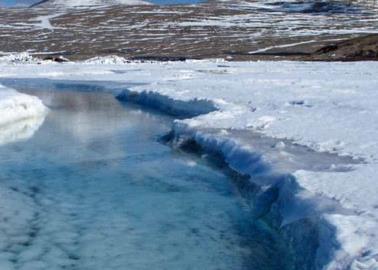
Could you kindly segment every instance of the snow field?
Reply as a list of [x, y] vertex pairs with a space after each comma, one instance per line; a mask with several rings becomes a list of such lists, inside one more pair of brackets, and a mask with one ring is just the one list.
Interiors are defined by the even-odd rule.
[[[127, 89], [120, 97], [132, 95], [134, 101], [174, 114], [184, 105], [186, 114], [189, 107], [186, 103], [205, 104], [201, 112], [207, 113], [195, 117], [176, 121], [173, 128], [176, 138], [192, 139], [205, 148], [220, 151], [231, 167], [240, 172], [251, 176], [251, 180], [263, 190], [278, 194], [270, 204], [281, 216], [282, 226], [286, 226], [293, 233], [290, 224], [302, 224], [303, 229], [308, 219], [319, 222], [317, 240], [319, 244], [314, 262], [319, 265], [329, 260], [326, 269], [378, 269], [378, 201], [377, 197], [378, 145], [378, 81], [377, 77], [378, 63], [372, 62], [340, 63], [275, 62], [231, 63], [220, 61], [189, 61], [182, 63], [136, 63], [120, 64], [72, 63], [60, 65], [0, 65], [1, 78], [43, 78], [59, 80], [102, 81], [118, 82], [127, 85]], [[272, 159], [264, 157], [264, 153], [251, 146], [248, 140], [232, 137], [235, 130], [242, 130], [247, 134], [260, 134], [278, 140], [274, 147], [278, 156], [291, 161], [296, 157], [286, 150], [288, 146], [297, 144], [327, 155], [334, 154], [335, 159], [346, 157], [353, 161], [344, 169], [339, 169], [337, 164], [330, 163], [328, 168], [316, 169], [316, 166], [292, 167], [284, 165], [277, 170]], [[265, 200], [269, 201], [269, 196], [264, 196]], [[193, 106], [197, 112], [199, 106]]]

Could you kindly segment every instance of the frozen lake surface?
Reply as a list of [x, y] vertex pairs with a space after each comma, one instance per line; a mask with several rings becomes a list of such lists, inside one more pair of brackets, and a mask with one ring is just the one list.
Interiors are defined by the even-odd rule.
[[7, 269], [71, 269], [89, 270], [154, 269], [227, 269], [290, 269], [290, 260], [280, 235], [262, 222], [253, 220], [247, 203], [240, 194], [233, 177], [199, 157], [174, 150], [158, 142], [159, 137], [169, 131], [173, 119], [132, 106], [119, 103], [110, 93], [72, 91], [66, 87], [63, 91], [50, 90], [28, 91], [28, 93], [39, 96], [50, 109], [48, 116], [31, 138], [0, 145], [0, 188], [3, 195], [0, 216], [0, 269]]

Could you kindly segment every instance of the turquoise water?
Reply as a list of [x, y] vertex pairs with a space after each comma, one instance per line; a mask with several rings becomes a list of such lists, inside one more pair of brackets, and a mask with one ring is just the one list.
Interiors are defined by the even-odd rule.
[[[70, 91], [66, 87], [64, 91], [34, 91], [30, 93], [39, 96], [51, 109], [46, 118], [38, 121], [35, 129], [30, 121], [23, 129], [14, 129], [13, 140], [0, 142], [0, 188], [7, 194], [0, 201], [7, 210], [7, 216], [0, 212], [0, 265], [7, 265], [11, 269], [51, 269], [110, 270], [191, 269], [195, 270], [288, 269], [284, 244], [278, 234], [271, 230], [261, 222], [256, 222], [252, 219], [248, 204], [240, 195], [233, 178], [198, 156], [182, 153], [158, 142], [159, 137], [169, 131], [172, 119], [134, 106], [121, 104], [111, 94]], [[10, 198], [17, 203], [4, 206]]]

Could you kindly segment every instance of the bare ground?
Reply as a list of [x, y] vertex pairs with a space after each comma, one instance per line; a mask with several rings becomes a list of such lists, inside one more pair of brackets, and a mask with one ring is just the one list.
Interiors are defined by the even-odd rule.
[[200, 5], [184, 6], [118, 6], [68, 10], [43, 7], [23, 9], [0, 9], [0, 52], [8, 53], [28, 51], [42, 57], [49, 55], [63, 55], [72, 60], [81, 60], [101, 55], [118, 55], [130, 59], [175, 60], [211, 58], [223, 58], [229, 60], [306, 60], [331, 61], [378, 60], [378, 9], [365, 7], [357, 5], [342, 12], [335, 12], [322, 10], [314, 12], [293, 12], [274, 6], [263, 7], [256, 2], [208, 2]]

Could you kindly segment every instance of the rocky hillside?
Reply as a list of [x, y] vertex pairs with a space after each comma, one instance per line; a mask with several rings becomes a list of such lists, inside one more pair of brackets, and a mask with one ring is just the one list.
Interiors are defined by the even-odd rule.
[[31, 6], [36, 7], [78, 7], [82, 6], [84, 7], [102, 5], [137, 5], [150, 4], [146, 1], [140, 0], [43, 0]]

